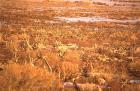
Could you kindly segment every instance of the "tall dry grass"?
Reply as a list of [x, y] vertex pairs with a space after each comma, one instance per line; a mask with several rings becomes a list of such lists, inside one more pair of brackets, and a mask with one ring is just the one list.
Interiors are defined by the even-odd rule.
[[61, 87], [62, 87], [60, 83], [60, 80], [54, 75], [56, 74], [50, 73], [48, 71], [41, 68], [36, 67], [31, 65], [31, 64], [22, 65], [16, 64], [8, 64], [8, 66], [7, 64], [2, 72], [1, 70], [0, 79], [0, 91], [56, 91], [57, 88], [57, 91], [61, 91]]

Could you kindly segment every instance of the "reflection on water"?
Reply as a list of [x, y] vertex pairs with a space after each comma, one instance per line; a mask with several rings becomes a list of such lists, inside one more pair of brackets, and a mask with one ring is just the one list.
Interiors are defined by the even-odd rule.
[[99, 16], [95, 17], [97, 16], [93, 17], [56, 17], [54, 18], [68, 23], [73, 22], [87, 22], [85, 23], [92, 22], [108, 22], [121, 23], [135, 23], [140, 22], [140, 20], [139, 19], [129, 20], [122, 20], [112, 19], [101, 17], [97, 17]]
[[136, 2], [128, 2], [130, 1], [126, 2], [122, 2], [110, 0], [90, 0], [93, 2], [97, 3], [101, 3], [109, 5], [123, 5], [123, 6], [127, 5], [131, 5], [140, 6], [140, 3]]

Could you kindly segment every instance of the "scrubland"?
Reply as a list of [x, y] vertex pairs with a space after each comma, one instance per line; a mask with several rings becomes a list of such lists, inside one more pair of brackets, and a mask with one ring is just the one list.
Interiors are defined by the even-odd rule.
[[59, 20], [55, 17], [87, 17], [98, 16], [113, 19], [119, 20], [134, 19], [140, 20], [140, 7], [120, 6], [113, 6], [101, 5], [93, 3], [73, 2], [50, 2], [46, 1], [42, 2], [32, 2], [14, 1], [10, 0], [6, 2], [1, 0], [2, 2], [0, 5], [0, 91], [140, 91], [140, 21], [132, 23], [130, 22], [126, 23], [108, 22], [81, 22], [83, 21], [76, 22], [67, 22]]

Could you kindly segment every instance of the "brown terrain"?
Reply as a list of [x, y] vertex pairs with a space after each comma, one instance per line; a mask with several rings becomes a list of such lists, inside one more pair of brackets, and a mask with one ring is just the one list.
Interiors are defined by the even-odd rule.
[[83, 0], [84, 1], [75, 1], [71, 2], [67, 0], [62, 0], [58, 1], [54, 0], [0, 0], [0, 91], [140, 91], [140, 8], [140, 4], [139, 0], [111, 0], [118, 3], [108, 4], [103, 2], [95, 2]]

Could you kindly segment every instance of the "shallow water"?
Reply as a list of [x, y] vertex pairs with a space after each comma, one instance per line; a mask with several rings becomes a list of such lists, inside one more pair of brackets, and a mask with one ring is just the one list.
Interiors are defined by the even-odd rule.
[[99, 3], [107, 4], [108, 5], [112, 5], [110, 6], [115, 5], [121, 5], [126, 6], [131, 5], [140, 6], [140, 3], [136, 2], [122, 2], [109, 0], [92, 0], [92, 2]]
[[140, 22], [140, 20], [139, 19], [127, 20], [122, 20], [112, 19], [101, 17], [97, 17], [99, 16], [95, 17], [97, 16], [93, 17], [56, 17], [54, 18], [59, 20], [62, 21], [69, 23], [74, 22], [72, 23], [77, 22], [87, 22], [85, 23], [94, 22], [107, 22], [120, 23], [130, 23], [134, 24], [132, 23], [136, 24], [134, 23]]
[[129, 83], [134, 84], [139, 84], [140, 82], [140, 80], [130, 80]]

